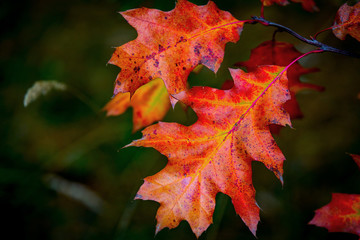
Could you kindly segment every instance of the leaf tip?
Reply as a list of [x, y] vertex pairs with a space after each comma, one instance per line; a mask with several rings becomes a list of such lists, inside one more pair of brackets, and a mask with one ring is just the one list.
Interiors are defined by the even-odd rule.
[[257, 228], [256, 226], [255, 228], [251, 229], [250, 227], [250, 230], [255, 238], [257, 239], [258, 238], [256, 234]]
[[258, 203], [255, 201], [255, 205], [262, 211], [262, 210]]
[[164, 227], [160, 225], [162, 224], [158, 223], [156, 226], [155, 233], [155, 237]]
[[137, 146], [134, 144], [135, 141], [132, 142], [122, 147], [122, 149], [125, 148], [133, 146]]
[[284, 182], [283, 177], [281, 173], [279, 173], [279, 179], [282, 185], [282, 188], [284, 186]]
[[134, 200], [142, 199], [144, 197], [142, 195], [137, 193], [134, 198]]

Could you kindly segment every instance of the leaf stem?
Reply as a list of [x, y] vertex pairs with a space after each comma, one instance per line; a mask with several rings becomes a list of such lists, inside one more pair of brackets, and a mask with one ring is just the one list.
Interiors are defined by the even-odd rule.
[[334, 29], [333, 28], [333, 26], [326, 28], [321, 30], [316, 33], [315, 34], [315, 35], [311, 38], [316, 39], [318, 35], [328, 30]]
[[313, 38], [316, 39], [319, 34], [324, 32], [328, 30], [335, 29], [341, 27], [343, 27], [347, 25], [347, 23], [343, 23], [343, 24], [332, 26], [319, 31], [315, 34]]
[[314, 46], [318, 47], [318, 49], [323, 51], [324, 52], [331, 52], [348, 56], [353, 57], [360, 58], [360, 55], [348, 51], [335, 48], [327, 45], [319, 41], [312, 37], [310, 37], [310, 39], [304, 37], [299, 34], [291, 29], [282, 25], [269, 21], [263, 18], [263, 17], [254, 16], [251, 18], [255, 21], [251, 23], [260, 23], [265, 26], [272, 26], [277, 27], [280, 31], [284, 31], [290, 34], [301, 41]]
[[264, 5], [262, 2], [261, 11], [261, 17], [264, 18]]

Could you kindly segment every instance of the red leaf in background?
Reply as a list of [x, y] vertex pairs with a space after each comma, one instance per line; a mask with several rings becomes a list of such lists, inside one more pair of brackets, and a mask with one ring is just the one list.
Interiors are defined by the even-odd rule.
[[[302, 55], [292, 44], [284, 42], [270, 41], [265, 41], [251, 51], [250, 59], [248, 61], [236, 63], [235, 66], [242, 66], [246, 67], [249, 72], [254, 71], [258, 65], [273, 65], [286, 66], [292, 62], [295, 59]], [[312, 84], [300, 82], [300, 78], [302, 75], [318, 71], [318, 68], [312, 68], [306, 69], [301, 66], [297, 61], [288, 69], [287, 74], [290, 92], [291, 94], [291, 99], [284, 104], [284, 108], [290, 115], [291, 119], [301, 118], [303, 115], [296, 99], [295, 94], [304, 90], [312, 90], [321, 91], [325, 88]], [[277, 133], [279, 129], [275, 126], [273, 133]]]
[[[308, 223], [318, 226], [327, 228], [329, 232], [344, 232], [356, 234], [360, 237], [360, 194], [353, 194], [333, 193], [331, 202], [323, 207], [315, 211], [315, 217]], [[360, 155], [350, 154], [359, 167], [360, 169]]]
[[275, 3], [280, 5], [284, 6], [290, 3], [286, 0], [261, 0], [262, 4], [265, 6], [270, 6]]
[[[317, 11], [319, 10], [316, 5], [314, 1], [312, 0], [292, 0], [292, 2], [294, 2], [301, 3], [303, 8], [306, 10], [310, 12]], [[286, 0], [261, 0], [264, 6], [270, 6], [275, 3], [280, 5], [284, 6], [290, 3]]]
[[331, 202], [320, 209], [316, 210], [314, 218], [308, 223], [318, 226], [327, 228], [329, 232], [344, 232], [356, 234], [360, 237], [360, 194], [351, 194], [333, 193]]
[[130, 100], [130, 93], [118, 93], [104, 108], [107, 112], [107, 116], [114, 116], [119, 115], [125, 112], [129, 106], [133, 106], [133, 132], [151, 124], [156, 121], [162, 120], [168, 111], [170, 107], [169, 96], [164, 85], [163, 81], [160, 79], [156, 79], [142, 86], [138, 89]]
[[319, 11], [319, 10], [314, 1], [315, 0], [291, 0], [294, 2], [301, 3], [303, 8], [306, 10], [310, 12]]
[[[219, 10], [213, 2], [209, 1], [207, 5], [203, 6], [197, 6], [185, 0], [179, 0], [174, 10], [166, 12], [155, 9], [142, 8], [126, 11], [121, 13], [124, 18], [138, 31], [138, 38], [117, 48], [110, 59], [109, 63], [119, 66], [121, 70], [116, 80], [114, 94], [121, 92], [129, 92], [133, 94], [137, 88], [156, 78], [162, 78], [169, 93], [170, 94], [176, 94], [186, 89], [188, 74], [201, 63], [216, 73], [223, 59], [225, 44], [229, 42], [237, 42], [243, 27], [243, 23], [234, 18], [229, 12]], [[173, 99], [173, 105], [177, 101]]]
[[360, 169], [360, 155], [352, 154], [350, 154], [350, 155], [357, 164], [359, 167]]
[[337, 13], [333, 27], [333, 32], [336, 37], [342, 40], [344, 40], [347, 34], [349, 34], [353, 37], [359, 41], [360, 41], [360, 2], [352, 6], [350, 6], [346, 3], [340, 7]]
[[190, 126], [184, 126], [180, 124], [160, 122], [143, 130], [143, 138], [132, 142], [129, 146], [136, 146], [153, 147], [168, 158], [168, 162], [165, 168], [155, 175], [147, 177], [137, 194], [136, 199], [151, 200], [159, 202], [160, 206], [157, 213], [157, 222], [156, 233], [165, 227], [174, 228], [183, 220], [187, 220], [198, 238], [208, 227], [212, 222], [212, 216], [214, 211], [216, 193], [221, 192], [230, 196], [236, 211], [255, 235], [259, 218], [259, 209], [255, 201], [255, 192], [252, 182], [251, 162], [254, 160], [263, 162], [267, 168], [274, 172], [278, 178], [282, 179], [284, 157], [274, 140], [268, 126], [273, 123], [283, 125], [290, 124], [289, 116], [282, 108], [283, 103], [289, 99], [288, 85], [285, 72], [279, 77], [284, 68], [277, 66], [262, 66], [249, 74], [239, 69], [232, 69], [231, 74], [236, 84], [229, 90], [220, 90], [208, 87], [195, 87], [174, 96], [193, 109], [198, 117], [197, 122]]
[[233, 88], [234, 84], [234, 81], [232, 80], [226, 80], [221, 87], [222, 90], [228, 90], [232, 88]]

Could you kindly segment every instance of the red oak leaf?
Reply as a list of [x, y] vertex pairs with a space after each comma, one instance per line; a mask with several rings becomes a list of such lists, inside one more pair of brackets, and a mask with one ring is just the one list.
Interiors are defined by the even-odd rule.
[[[125, 11], [120, 14], [138, 31], [138, 38], [117, 48], [110, 59], [109, 63], [119, 66], [121, 70], [117, 77], [114, 91], [114, 95], [120, 92], [130, 92], [132, 95], [136, 89], [155, 78], [162, 78], [169, 93], [170, 94], [176, 94], [186, 89], [187, 78], [190, 72], [201, 63], [216, 73], [223, 59], [225, 44], [229, 42], [237, 42], [243, 27], [243, 22], [237, 20], [228, 12], [219, 10], [212, 1], [203, 6], [197, 6], [185, 0], [179, 0], [173, 10], [168, 12], [164, 12], [156, 9], [143, 8]], [[174, 99], [173, 104], [177, 102]]]
[[130, 93], [118, 93], [104, 108], [107, 112], [107, 116], [114, 116], [119, 115], [125, 112], [128, 107], [132, 106], [134, 110], [133, 111], [133, 130], [134, 132], [142, 128], [151, 124], [156, 121], [162, 120], [168, 111], [170, 107], [169, 96], [164, 85], [163, 81], [160, 79], [156, 79], [142, 86], [138, 89], [130, 100]]
[[[292, 2], [294, 2], [301, 3], [303, 8], [308, 11], [310, 12], [317, 11], [319, 10], [315, 4], [316, 3], [312, 0], [292, 0]], [[286, 0], [261, 0], [264, 6], [270, 6], [275, 3], [280, 5], [284, 6], [290, 3]]]
[[[265, 41], [251, 51], [250, 59], [248, 61], [236, 63], [235, 66], [242, 66], [246, 67], [248, 71], [254, 71], [258, 65], [273, 65], [286, 66], [292, 62], [293, 60], [302, 55], [292, 44], [284, 42], [270, 41]], [[318, 71], [318, 68], [312, 68], [306, 69], [301, 66], [297, 61], [288, 69], [287, 74], [291, 96], [291, 99], [285, 103], [284, 107], [290, 115], [291, 119], [301, 118], [303, 115], [296, 99], [295, 94], [301, 91], [310, 89], [318, 91], [322, 91], [323, 87], [307, 83], [300, 82], [300, 78], [302, 75]], [[276, 133], [279, 130], [276, 128], [274, 132]]]
[[344, 232], [356, 234], [360, 237], [360, 194], [351, 194], [333, 193], [331, 202], [320, 209], [316, 210], [314, 218], [308, 223], [318, 226], [327, 228], [329, 232]]
[[230, 69], [234, 82], [234, 87], [229, 90], [220, 90], [208, 87], [195, 87], [174, 96], [193, 109], [198, 117], [197, 122], [190, 126], [184, 126], [180, 124], [160, 122], [143, 130], [143, 138], [134, 141], [127, 146], [136, 146], [153, 147], [168, 158], [168, 163], [165, 168], [155, 175], [147, 177], [137, 194], [136, 199], [151, 200], [159, 202], [160, 206], [157, 213], [157, 232], [166, 227], [174, 228], [183, 220], [187, 220], [198, 238], [208, 227], [212, 222], [212, 216], [214, 211], [216, 193], [221, 192], [230, 196], [236, 211], [254, 235], [259, 219], [259, 209], [255, 201], [255, 192], [252, 181], [251, 161], [256, 160], [264, 163], [267, 168], [274, 172], [276, 176], [282, 179], [284, 157], [274, 140], [269, 129], [270, 124], [290, 125], [290, 119], [287, 113], [282, 109], [282, 105], [289, 99], [288, 85], [286, 75], [282, 67], [276, 66], [261, 66], [249, 74], [239, 69]]
[[346, 3], [340, 7], [337, 13], [333, 27], [332, 27], [334, 35], [338, 38], [342, 40], [344, 40], [347, 34], [349, 34], [353, 37], [359, 41], [360, 41], [360, 2], [352, 6], [350, 6]]

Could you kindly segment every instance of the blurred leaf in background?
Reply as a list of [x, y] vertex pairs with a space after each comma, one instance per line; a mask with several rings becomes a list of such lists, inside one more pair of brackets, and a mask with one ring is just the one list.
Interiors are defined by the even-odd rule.
[[[106, 65], [116, 47], [136, 38], [136, 31], [116, 12], [144, 6], [168, 11], [174, 8], [175, 1], [150, 0], [122, 1], [111, 0], [37, 1], [26, 0], [19, 2], [7, 0], [0, 2], [0, 131], [1, 135], [0, 152], [0, 203], [3, 219], [1, 235], [20, 239], [154, 239], [155, 225], [155, 216], [158, 204], [150, 201], [133, 201], [134, 197], [144, 178], [157, 172], [165, 166], [166, 159], [153, 149], [121, 148], [133, 140], [142, 137], [140, 132], [132, 134], [132, 108], [119, 117], [106, 118], [101, 110], [112, 96], [113, 84], [119, 69], [111, 65]], [[276, 139], [286, 157], [283, 187], [263, 165], [254, 162], [254, 185], [257, 192], [256, 198], [262, 210], [258, 233], [258, 239], [352, 239], [350, 235], [333, 233], [329, 235], [326, 230], [307, 225], [314, 214], [314, 210], [328, 203], [331, 197], [331, 192], [360, 193], [360, 176], [351, 158], [345, 156], [345, 152], [360, 154], [360, 103], [356, 95], [360, 92], [359, 75], [360, 60], [332, 54], [321, 54], [307, 57], [301, 61], [305, 67], [319, 67], [323, 71], [307, 75], [301, 79], [325, 87], [325, 92], [303, 92], [296, 97], [306, 118], [294, 121], [294, 129], [285, 128]], [[292, 3], [285, 7], [273, 6], [265, 9], [265, 15], [268, 19], [290, 27], [305, 36], [313, 35], [318, 31], [332, 25], [338, 7], [346, 1], [339, 0], [318, 0], [319, 13], [309, 13], [303, 10], [300, 4]], [[239, 61], [245, 61], [249, 58], [250, 50], [262, 42], [271, 39], [274, 29], [257, 25], [245, 26], [239, 43], [227, 45], [223, 64], [216, 75], [204, 67], [198, 74], [190, 74], [190, 84], [220, 87], [229, 76], [227, 68]], [[255, 239], [235, 213], [227, 196], [218, 194], [213, 224], [200, 239]], [[214, 1], [221, 9], [229, 11], [238, 19], [247, 19], [260, 13], [260, 1], [232, 0]], [[23, 102], [26, 92], [36, 81], [55, 80], [67, 86], [66, 90], [49, 92], [24, 108]], [[176, 121], [188, 126], [196, 121], [196, 115], [191, 110], [185, 111], [179, 105], [169, 111], [163, 121]], [[330, 31], [319, 36], [319, 40], [335, 47], [360, 52], [359, 43], [349, 37], [343, 42], [335, 38]], [[155, 239], [195, 239], [187, 223], [182, 222], [178, 229], [161, 231]], [[278, 33], [277, 40], [291, 42], [302, 52], [312, 49], [284, 33]], [[196, 0], [196, 4], [207, 4], [206, 0]]]

